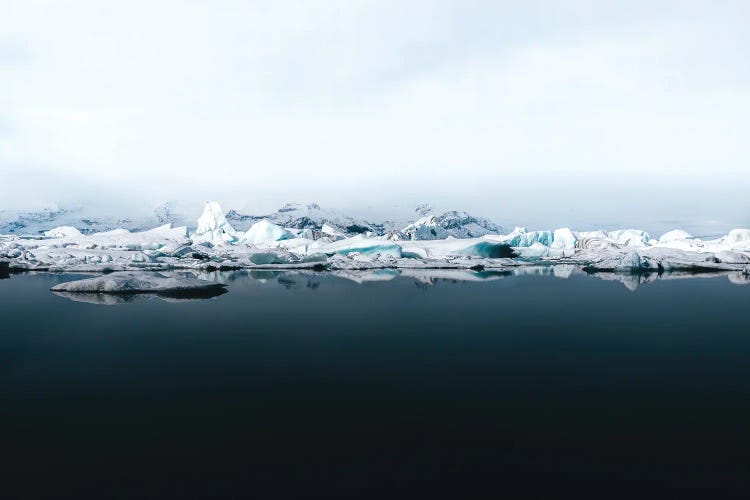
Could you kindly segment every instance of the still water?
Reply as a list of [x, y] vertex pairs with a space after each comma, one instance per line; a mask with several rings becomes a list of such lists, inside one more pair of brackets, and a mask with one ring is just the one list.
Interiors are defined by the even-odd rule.
[[51, 286], [78, 276], [49, 274], [13, 275], [0, 281], [0, 438], [4, 460], [0, 493], [10, 496], [111, 496], [318, 497], [444, 493], [461, 497], [534, 496], [589, 491], [610, 497], [644, 491], [715, 495], [740, 492], [750, 481], [750, 286], [738, 286], [725, 276], [653, 281], [632, 291], [621, 283], [584, 276], [509, 276], [474, 273], [468, 282], [449, 274], [394, 277], [388, 270], [361, 284], [356, 272], [344, 278], [322, 273], [237, 273], [220, 276], [229, 283], [228, 293], [210, 299], [184, 301], [143, 297], [118, 305], [101, 305], [105, 298], [76, 301], [48, 292]]

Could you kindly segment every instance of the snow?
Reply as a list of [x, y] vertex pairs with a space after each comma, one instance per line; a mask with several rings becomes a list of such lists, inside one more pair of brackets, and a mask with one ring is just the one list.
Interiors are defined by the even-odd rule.
[[56, 292], [79, 293], [116, 293], [120, 294], [135, 293], [162, 293], [169, 292], [174, 293], [196, 291], [207, 291], [221, 289], [224, 285], [208, 281], [156, 272], [117, 272], [92, 278], [63, 283], [54, 286], [50, 289]]

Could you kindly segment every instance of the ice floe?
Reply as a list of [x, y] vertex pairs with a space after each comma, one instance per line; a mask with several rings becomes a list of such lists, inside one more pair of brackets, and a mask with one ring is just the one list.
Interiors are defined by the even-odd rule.
[[147, 293], [171, 293], [175, 294], [208, 291], [213, 291], [223, 288], [222, 284], [190, 277], [185, 277], [157, 272], [133, 272], [128, 271], [106, 274], [100, 276], [63, 283], [54, 286], [50, 289], [55, 292], [78, 293], [97, 293], [120, 294]]

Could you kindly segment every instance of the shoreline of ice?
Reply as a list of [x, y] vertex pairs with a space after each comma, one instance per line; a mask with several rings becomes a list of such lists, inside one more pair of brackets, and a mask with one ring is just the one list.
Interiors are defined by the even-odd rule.
[[[168, 224], [147, 231], [133, 232], [123, 229], [85, 235], [73, 227], [57, 227], [38, 237], [0, 235], [0, 268], [35, 271], [105, 273], [121, 271], [211, 270], [234, 269], [305, 269], [334, 271], [388, 269], [502, 270], [521, 267], [559, 264], [579, 266], [587, 271], [632, 274], [652, 273], [728, 271], [750, 273], [750, 229], [736, 229], [721, 237], [708, 240], [696, 238], [681, 230], [672, 230], [656, 239], [637, 229], [610, 231], [576, 231], [566, 228], [544, 231], [528, 231], [521, 227], [505, 235], [487, 235], [477, 238], [403, 239], [403, 232], [380, 236], [366, 234], [348, 237], [326, 226], [319, 231], [284, 228], [265, 220], [257, 222], [247, 232], [236, 231], [227, 220], [217, 202], [209, 202], [199, 220], [195, 232]], [[420, 224], [432, 224], [434, 219], [426, 216]]]

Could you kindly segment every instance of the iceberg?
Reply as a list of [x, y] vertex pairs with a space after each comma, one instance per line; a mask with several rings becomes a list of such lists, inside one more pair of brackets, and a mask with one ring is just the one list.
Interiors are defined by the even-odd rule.
[[552, 243], [548, 246], [555, 249], [575, 249], [578, 240], [574, 233], [568, 228], [560, 228], [553, 231]]
[[519, 254], [520, 257], [530, 259], [537, 259], [551, 256], [550, 255], [550, 248], [543, 244], [538, 242], [533, 242], [530, 246], [522, 247], [515, 247], [515, 251]]
[[685, 231], [680, 229], [675, 229], [668, 232], [659, 237], [658, 242], [663, 244], [667, 244], [682, 240], [688, 240], [693, 239], [692, 235]]
[[489, 239], [503, 243], [513, 247], [529, 247], [535, 243], [539, 243], [545, 246], [549, 247], [553, 241], [554, 237], [554, 233], [551, 231], [533, 231], [529, 232], [525, 227], [516, 227], [512, 232], [507, 235], [489, 236], [485, 236], [485, 239]]
[[495, 258], [508, 258], [515, 255], [507, 243], [496, 241], [488, 237], [465, 239], [458, 239], [450, 237], [443, 240], [416, 240], [403, 243], [403, 250], [408, 255], [415, 255], [421, 258], [442, 259], [460, 257]]
[[750, 264], [750, 256], [742, 253], [727, 250], [723, 250], [716, 253], [713, 257], [716, 263], [737, 264]]
[[286, 230], [280, 226], [272, 223], [266, 219], [264, 219], [254, 224], [253, 224], [240, 240], [241, 243], [257, 245], [272, 243], [278, 241], [291, 238], [292, 236], [291, 232]]
[[600, 254], [592, 255], [590, 262], [586, 265], [586, 270], [630, 272], [637, 271], [642, 268], [642, 261], [640, 256], [635, 250], [629, 249], [623, 249]]
[[50, 289], [55, 292], [78, 293], [104, 293], [121, 294], [144, 293], [179, 293], [203, 291], [213, 291], [224, 288], [223, 284], [192, 278], [156, 272], [117, 272], [92, 278], [63, 283], [54, 286]]
[[83, 235], [80, 231], [74, 227], [68, 226], [60, 226], [44, 232], [44, 236], [48, 238], [56, 238], [77, 237]]
[[319, 251], [328, 255], [338, 254], [345, 255], [352, 253], [368, 256], [388, 256], [396, 258], [402, 257], [402, 246], [387, 240], [382, 239], [368, 238], [362, 235], [356, 236], [330, 243], [323, 243], [316, 241], [312, 246]]
[[198, 221], [198, 226], [195, 232], [190, 237], [195, 243], [208, 242], [217, 245], [232, 243], [237, 241], [237, 233], [227, 220], [221, 207], [218, 202], [213, 201], [206, 203], [204, 210]]
[[633, 229], [624, 229], [622, 230], [616, 230], [607, 233], [607, 237], [613, 242], [622, 245], [630, 247], [641, 247], [647, 245], [650, 240], [649, 234], [644, 231]]
[[722, 242], [730, 245], [738, 245], [746, 248], [750, 248], [750, 229], [734, 229], [729, 232], [725, 238], [724, 237]]

